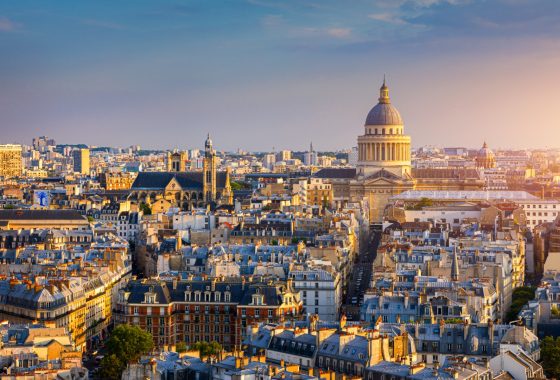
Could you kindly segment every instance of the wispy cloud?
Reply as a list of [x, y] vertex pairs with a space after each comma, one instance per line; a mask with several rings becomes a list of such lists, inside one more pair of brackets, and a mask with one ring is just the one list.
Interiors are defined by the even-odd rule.
[[15, 30], [21, 27], [21, 24], [15, 22], [5, 17], [0, 16], [0, 31], [5, 32], [10, 32]]
[[395, 14], [387, 12], [383, 12], [385, 13], [376, 13], [368, 15], [368, 18], [374, 20], [399, 25], [403, 25], [408, 23], [403, 19]]
[[99, 20], [91, 19], [87, 19], [89, 20], [84, 20], [81, 22], [85, 25], [102, 28], [106, 29], [119, 30], [125, 29], [125, 26], [121, 24]]
[[352, 30], [349, 28], [330, 28], [326, 30], [326, 33], [330, 36], [337, 38], [346, 38], [351, 36]]

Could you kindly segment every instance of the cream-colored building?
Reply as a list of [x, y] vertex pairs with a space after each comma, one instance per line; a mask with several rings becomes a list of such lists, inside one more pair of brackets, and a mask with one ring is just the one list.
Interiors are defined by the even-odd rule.
[[384, 82], [380, 90], [379, 102], [368, 113], [364, 127], [364, 134], [358, 137], [358, 160], [356, 169], [323, 169], [316, 173], [315, 177], [326, 179], [333, 184], [334, 200], [340, 206], [346, 202], [364, 202], [369, 209], [369, 219], [373, 222], [379, 222], [383, 220], [384, 211], [391, 197], [408, 190], [480, 190], [484, 185], [484, 181], [475, 169], [411, 169], [411, 137], [405, 134], [403, 120], [399, 112], [391, 103], [388, 86]]
[[22, 175], [22, 149], [21, 145], [7, 144], [5, 145], [0, 145], [0, 177], [8, 178], [13, 177], [18, 177]]

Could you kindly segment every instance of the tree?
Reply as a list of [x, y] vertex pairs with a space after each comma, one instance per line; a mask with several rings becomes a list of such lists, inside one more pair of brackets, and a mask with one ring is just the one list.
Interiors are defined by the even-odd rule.
[[506, 320], [509, 322], [516, 320], [519, 313], [525, 304], [530, 300], [534, 299], [535, 293], [535, 287], [523, 286], [525, 287], [519, 287], [513, 290], [512, 299], [512, 303], [510, 308], [506, 316]]
[[545, 372], [547, 378], [560, 378], [560, 337], [555, 339], [549, 336], [542, 340], [540, 345], [541, 349], [541, 353], [542, 365]]
[[178, 342], [176, 345], [176, 352], [180, 353], [188, 351], [187, 350], [187, 346], [185, 342]]
[[430, 199], [426, 197], [422, 197], [419, 202], [415, 205], [414, 209], [417, 210], [421, 210], [425, 207], [429, 207], [433, 205], [433, 201]]
[[122, 373], [126, 366], [118, 359], [116, 355], [112, 354], [114, 355], [109, 355], [104, 357], [100, 364], [100, 373], [101, 378], [111, 380], [117, 380], [121, 379]]
[[152, 211], [149, 205], [145, 203], [141, 203], [139, 207], [140, 207], [140, 209], [143, 213], [145, 215], [151, 215], [152, 213]]
[[233, 181], [230, 183], [232, 191], [236, 191], [250, 188], [250, 187], [247, 183], [241, 182], [237, 182]]
[[223, 351], [222, 347], [219, 343], [214, 341], [209, 343], [203, 341], [199, 341], [192, 345], [191, 349], [199, 351], [201, 361], [205, 357], [217, 357]]
[[[116, 370], [119, 374], [118, 378], [120, 379], [120, 374], [126, 367], [127, 363], [132, 362], [137, 362], [143, 354], [145, 354], [152, 350], [153, 346], [153, 339], [151, 335], [137, 326], [123, 324], [116, 327], [111, 334], [106, 344], [107, 356], [101, 361], [101, 372], [112, 376]], [[103, 376], [103, 378], [113, 378]]]
[[87, 216], [87, 219], [89, 223], [93, 223], [95, 221], [93, 217], [91, 216]]

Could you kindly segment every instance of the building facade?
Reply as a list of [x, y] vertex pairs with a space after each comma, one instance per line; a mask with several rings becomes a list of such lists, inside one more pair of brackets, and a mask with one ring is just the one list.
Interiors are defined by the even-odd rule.
[[19, 145], [8, 144], [6, 145], [0, 145], [0, 177], [8, 178], [13, 177], [18, 177], [22, 175], [22, 147]]
[[74, 172], [79, 173], [83, 175], [90, 175], [90, 153], [89, 149], [82, 148], [82, 149], [73, 150]]
[[227, 350], [239, 348], [249, 325], [260, 322], [272, 323], [300, 317], [302, 306], [298, 292], [293, 289], [291, 280], [284, 283], [246, 283], [245, 280], [227, 281], [218, 279], [206, 280], [183, 280], [175, 279], [171, 281], [148, 280], [131, 282], [120, 294], [118, 304], [119, 322], [137, 325], [153, 335], [155, 347], [172, 348], [179, 342], [184, 342], [189, 345], [199, 341], [217, 341]]

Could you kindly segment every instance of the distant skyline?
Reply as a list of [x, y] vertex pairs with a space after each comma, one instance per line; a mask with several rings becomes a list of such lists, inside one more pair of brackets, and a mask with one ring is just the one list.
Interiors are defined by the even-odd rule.
[[413, 147], [426, 145], [480, 147], [485, 140], [492, 149], [560, 147], [560, 0], [432, 0], [278, 1], [262, 0], [230, 1], [97, 1], [93, 2], [8, 0], [0, 3], [0, 143], [31, 144], [31, 138], [46, 134], [60, 143], [123, 147], [135, 145], [153, 149], [202, 147], [206, 134], [210, 132], [217, 150], [306, 150], [311, 140], [317, 151], [346, 149], [355, 146], [369, 109], [377, 103], [378, 91], [385, 73], [393, 102], [404, 119], [406, 133], [411, 135]]

